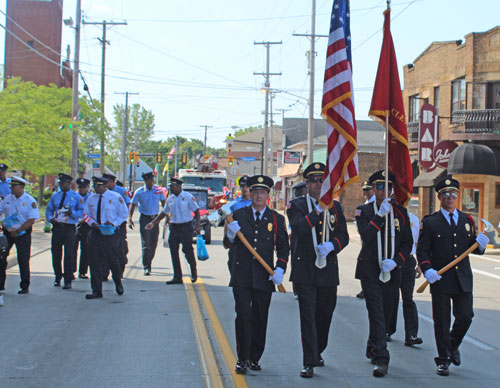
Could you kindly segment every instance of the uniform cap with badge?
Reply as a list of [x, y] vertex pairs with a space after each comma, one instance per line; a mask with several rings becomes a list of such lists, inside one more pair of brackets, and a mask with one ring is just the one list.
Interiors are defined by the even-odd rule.
[[80, 187], [85, 187], [90, 185], [90, 180], [89, 180], [85, 178], [77, 178], [76, 181], [77, 186]]
[[0, 163], [0, 171], [5, 171], [9, 168], [8, 167], [6, 164]]
[[9, 179], [11, 179], [10, 185], [21, 185], [25, 186], [26, 185], [30, 183], [26, 180], [20, 177], [16, 176], [13, 176]]
[[106, 180], [115, 182], [116, 180], [116, 176], [112, 174], [108, 173], [104, 173], [102, 177], [108, 179]]
[[[379, 170], [374, 173], [369, 177], [368, 182], [372, 185], [376, 184], [377, 183], [385, 183], [386, 176], [385, 175], [385, 170]], [[394, 173], [390, 171], [389, 170], [388, 181], [391, 185], [397, 183], [396, 177]]]
[[446, 177], [438, 182], [435, 187], [435, 192], [440, 193], [446, 191], [458, 191], [460, 186], [459, 181], [450, 177]]
[[149, 171], [149, 172], [142, 173], [142, 176], [143, 180], [150, 179], [154, 179], [154, 175], [153, 171]]
[[171, 178], [170, 179], [170, 184], [174, 184], [181, 185], [183, 184], [183, 181], [179, 179], [173, 177]]
[[304, 170], [303, 175], [304, 178], [308, 179], [309, 176], [314, 175], [324, 175], [326, 168], [325, 164], [317, 162], [311, 164]]
[[241, 187], [242, 186], [248, 186], [248, 181], [250, 177], [248, 176], [243, 176], [239, 178], [238, 179], [237, 185]]
[[58, 176], [59, 183], [60, 182], [64, 182], [71, 183], [73, 179], [73, 177], [69, 175], [63, 173], [59, 173]]
[[370, 190], [372, 189], [372, 185], [370, 181], [364, 181], [362, 184], [362, 190]]
[[109, 179], [103, 176], [101, 177], [94, 176], [92, 177], [93, 185], [95, 186], [99, 186], [104, 185], [109, 182]]
[[248, 184], [250, 188], [250, 190], [260, 189], [264, 189], [268, 191], [268, 193], [273, 186], [274, 186], [274, 182], [273, 179], [267, 176], [263, 175], [254, 175], [248, 179]]

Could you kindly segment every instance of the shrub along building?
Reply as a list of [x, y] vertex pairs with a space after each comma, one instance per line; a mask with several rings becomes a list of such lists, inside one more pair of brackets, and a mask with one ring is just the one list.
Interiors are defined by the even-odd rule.
[[419, 150], [419, 138], [430, 135], [419, 131], [420, 109], [425, 102], [433, 105], [439, 118], [439, 135], [434, 143], [445, 140], [455, 142], [457, 147], [450, 154], [447, 168], [432, 167], [428, 170], [420, 168], [420, 174], [414, 181], [420, 198], [419, 217], [433, 212], [439, 207], [433, 187], [437, 180], [448, 174], [459, 180], [461, 184], [458, 202], [459, 209], [471, 215], [478, 225], [480, 218], [486, 218], [497, 224], [500, 218], [500, 25], [487, 31], [470, 33], [465, 36], [465, 42], [457, 41], [434, 42], [415, 59], [414, 63], [404, 66], [404, 99], [408, 126], [410, 151], [414, 160], [419, 159], [420, 165], [424, 157]]

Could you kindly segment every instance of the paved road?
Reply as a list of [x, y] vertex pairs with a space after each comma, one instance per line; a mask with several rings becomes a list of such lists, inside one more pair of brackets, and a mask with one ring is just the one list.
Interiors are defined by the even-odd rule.
[[[32, 283], [30, 295], [17, 295], [18, 273], [16, 265], [9, 270], [4, 307], [0, 308], [0, 387], [190, 387], [261, 387], [281, 386], [394, 387], [494, 387], [500, 376], [500, 337], [497, 332], [500, 319], [500, 258], [493, 253], [487, 257], [473, 256], [472, 263], [475, 273], [475, 318], [462, 348], [462, 367], [452, 367], [450, 377], [436, 376], [433, 358], [435, 354], [429, 296], [427, 292], [416, 296], [420, 317], [420, 331], [425, 343], [418, 348], [405, 348], [401, 313], [398, 322], [398, 330], [389, 346], [391, 357], [389, 375], [381, 380], [371, 376], [372, 366], [363, 355], [369, 326], [364, 301], [353, 297], [359, 290], [359, 282], [354, 279], [355, 260], [360, 247], [353, 225], [349, 225], [352, 241], [340, 256], [341, 284], [338, 291], [339, 296], [332, 326], [329, 346], [323, 355], [326, 363], [325, 368], [315, 368], [315, 377], [307, 381], [299, 377], [302, 361], [299, 332], [298, 306], [291, 292], [273, 295], [270, 313], [266, 350], [262, 359], [263, 371], [250, 373], [243, 378], [234, 375], [234, 314], [232, 292], [228, 287], [227, 254], [221, 244], [221, 227], [213, 230], [213, 244], [209, 246], [210, 260], [199, 263], [200, 281], [192, 287], [189, 281], [183, 285], [166, 286], [164, 282], [172, 276], [172, 269], [167, 248], [159, 247], [153, 266], [153, 276], [146, 278], [142, 274], [138, 231], [129, 232], [130, 253], [123, 297], [115, 294], [113, 284], [105, 284], [104, 299], [88, 301], [83, 297], [90, 289], [88, 280], [76, 280], [72, 290], [65, 291], [52, 286], [53, 277], [49, 250], [50, 235], [35, 231], [33, 253], [42, 252], [32, 258]], [[292, 286], [286, 281], [285, 286], [289, 292]]]

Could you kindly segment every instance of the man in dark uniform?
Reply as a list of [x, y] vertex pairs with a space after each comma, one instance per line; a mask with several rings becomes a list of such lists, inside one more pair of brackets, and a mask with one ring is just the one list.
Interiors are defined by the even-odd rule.
[[6, 178], [6, 173], [8, 169], [8, 167], [6, 164], [0, 163], [0, 200], [2, 200], [8, 195], [11, 193], [10, 184], [10, 178]]
[[91, 228], [88, 238], [89, 256], [89, 261], [91, 276], [91, 281], [92, 293], [86, 295], [86, 299], [93, 299], [102, 298], [103, 263], [106, 263], [106, 267], [111, 269], [112, 275], [114, 281], [117, 294], [121, 295], [125, 292], [122, 283], [122, 270], [120, 264], [120, 237], [119, 226], [127, 220], [128, 210], [123, 199], [119, 194], [107, 189], [106, 186], [108, 179], [103, 177], [93, 177], [93, 182], [95, 193], [89, 197], [85, 206], [85, 220]]
[[169, 225], [169, 236], [168, 240], [173, 268], [173, 278], [165, 283], [168, 284], [179, 284], [183, 283], [179, 252], [180, 244], [190, 266], [191, 272], [191, 282], [194, 283], [197, 279], [197, 267], [194, 252], [192, 245], [193, 237], [193, 227], [192, 223], [194, 214], [196, 225], [196, 234], [199, 235], [201, 230], [200, 223], [200, 213], [194, 197], [188, 192], [182, 190], [183, 181], [175, 178], [170, 178], [170, 188], [171, 194], [165, 203], [164, 210], [145, 227], [146, 230], [152, 230], [163, 218], [167, 217], [167, 222]]
[[306, 182], [300, 182], [298, 183], [292, 187], [293, 191], [293, 199], [303, 196], [307, 194], [307, 191]]
[[[78, 246], [80, 246], [80, 260], [78, 270], [80, 279], [88, 279], [87, 273], [88, 269], [88, 253], [87, 240], [90, 229], [89, 225], [84, 220], [82, 216], [77, 225], [76, 239], [74, 247], [73, 268], [74, 273], [77, 269], [77, 258]], [[90, 180], [83, 178], [79, 178], [75, 180], [78, 187], [78, 191], [84, 202], [84, 207], [91, 194], [89, 191], [90, 184]]]
[[[236, 364], [235, 371], [240, 374], [246, 373], [248, 367], [253, 370], [262, 370], [259, 362], [265, 347], [268, 312], [271, 300], [271, 296], [275, 289], [275, 285], [281, 284], [288, 260], [289, 250], [289, 242], [284, 217], [266, 206], [273, 180], [267, 176], [257, 175], [251, 177], [248, 182], [252, 204], [243, 208], [236, 210], [233, 215], [234, 221], [229, 224], [224, 239], [224, 243], [235, 248], [236, 252], [232, 267], [230, 285], [233, 289], [236, 315], [235, 326], [238, 360]], [[252, 255], [237, 236], [239, 230], [246, 239], [274, 271], [272, 278], [263, 267]], [[276, 265], [274, 261], [274, 250], [277, 255]]]
[[152, 230], [146, 230], [146, 225], [154, 219], [159, 214], [159, 202], [165, 207], [165, 196], [160, 187], [154, 185], [154, 172], [149, 172], [141, 174], [145, 185], [135, 191], [129, 211], [129, 217], [128, 221], [130, 229], [135, 225], [132, 218], [137, 205], [141, 216], [139, 217], [144, 275], [149, 276], [151, 272], [151, 265], [156, 251], [159, 233], [159, 227], [157, 224]]
[[[51, 244], [52, 260], [55, 278], [54, 285], [59, 287], [62, 278], [64, 277], [64, 284], [63, 289], [71, 289], [74, 276], [74, 248], [76, 237], [76, 225], [83, 216], [84, 210], [84, 202], [82, 197], [77, 193], [70, 189], [73, 178], [66, 174], [60, 173], [58, 175], [60, 190], [52, 195], [47, 206], [45, 214], [48, 222], [53, 223]], [[63, 248], [64, 250], [64, 266], [62, 267]]]
[[[304, 367], [299, 375], [304, 378], [313, 377], [313, 367], [325, 365], [321, 353], [326, 349], [332, 316], [336, 305], [337, 293], [337, 287], [339, 283], [338, 266], [338, 253], [348, 245], [349, 239], [346, 222], [340, 203], [335, 200], [326, 215], [326, 233], [323, 238], [323, 227], [325, 218], [324, 210], [318, 203], [320, 196], [325, 166], [321, 163], [313, 163], [304, 170], [303, 175], [306, 180], [307, 194], [291, 201], [288, 206], [287, 214], [292, 231], [291, 236], [291, 274], [290, 279], [294, 284], [299, 303], [303, 359]], [[319, 262], [320, 256], [324, 258], [324, 263]]]
[[[440, 181], [435, 187], [441, 206], [440, 211], [425, 217], [422, 222], [417, 249], [417, 259], [427, 281], [431, 284], [432, 304], [435, 336], [438, 354], [435, 360], [437, 367], [437, 374], [445, 376], [449, 374], [449, 363], [459, 366], [461, 362], [459, 347], [470, 326], [473, 317], [472, 272], [468, 256], [453, 268], [440, 275], [437, 272], [460, 255], [476, 242], [480, 246], [473, 252], [483, 254], [489, 240], [487, 236], [482, 233], [476, 237], [474, 221], [472, 217], [456, 209], [459, 185], [457, 180], [448, 177]], [[450, 332], [451, 314], [451, 301], [453, 301], [453, 314], [455, 319]]]
[[[367, 344], [366, 355], [375, 365], [373, 372], [374, 377], [384, 377], [387, 373], [390, 356], [387, 348], [386, 337], [386, 324], [392, 316], [394, 305], [394, 300], [398, 297], [401, 265], [409, 258], [413, 242], [408, 214], [405, 208], [391, 202], [390, 198], [385, 198], [385, 171], [381, 170], [374, 173], [369, 179], [373, 186], [376, 200], [357, 207], [355, 214], [357, 227], [362, 241], [362, 246], [357, 263], [355, 277], [360, 280], [365, 299], [370, 324], [369, 338]], [[389, 171], [388, 182], [388, 191], [391, 192], [393, 184], [397, 184], [394, 174]], [[388, 245], [386, 250], [386, 219], [388, 231]]]
[[[371, 182], [365, 180], [362, 184], [362, 189], [363, 195], [365, 198], [365, 204], [374, 201], [375, 199], [373, 187]], [[360, 299], [364, 299], [364, 294], [362, 290], [355, 296]]]

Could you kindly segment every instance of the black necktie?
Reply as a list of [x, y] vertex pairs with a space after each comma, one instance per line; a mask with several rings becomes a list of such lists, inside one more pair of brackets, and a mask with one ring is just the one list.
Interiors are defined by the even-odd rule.
[[456, 225], [453, 217], [453, 213], [449, 213], [450, 219], [450, 224], [452, 229], [454, 230], [456, 227]]
[[256, 221], [257, 226], [260, 222], [260, 212], [258, 211], [255, 212], [256, 220]]
[[61, 201], [60, 201], [58, 209], [61, 209], [63, 207], [66, 196], [66, 192], [63, 192], [63, 195]]
[[97, 209], [97, 224], [101, 225], [101, 209], [102, 195], [100, 195], [99, 198]]

